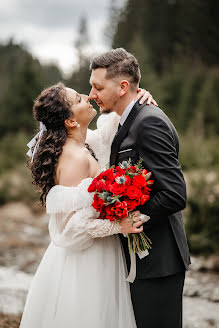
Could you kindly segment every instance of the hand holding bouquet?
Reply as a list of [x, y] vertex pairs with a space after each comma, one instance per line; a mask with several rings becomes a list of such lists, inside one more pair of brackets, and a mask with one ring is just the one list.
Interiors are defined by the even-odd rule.
[[[133, 212], [139, 205], [143, 205], [150, 197], [151, 186], [153, 185], [154, 181], [150, 180], [151, 172], [147, 172], [142, 166], [142, 159], [140, 159], [136, 165], [131, 165], [131, 161], [124, 161], [116, 167], [112, 167], [98, 175], [92, 182], [88, 189], [89, 192], [94, 192], [93, 206], [100, 214], [99, 219], [107, 219], [111, 221], [120, 221], [128, 217], [134, 226]], [[132, 251], [136, 253], [151, 248], [151, 242], [144, 232], [128, 234], [128, 239], [129, 251], [131, 254]]]

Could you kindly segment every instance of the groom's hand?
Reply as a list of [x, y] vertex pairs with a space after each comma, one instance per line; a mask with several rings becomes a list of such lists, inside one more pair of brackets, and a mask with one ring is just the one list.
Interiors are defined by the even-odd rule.
[[119, 222], [121, 229], [121, 233], [125, 233], [123, 234], [130, 233], [138, 233], [143, 231], [143, 223], [140, 218], [140, 213], [139, 211], [136, 211], [132, 212], [133, 215], [131, 220], [130, 217], [123, 219]]

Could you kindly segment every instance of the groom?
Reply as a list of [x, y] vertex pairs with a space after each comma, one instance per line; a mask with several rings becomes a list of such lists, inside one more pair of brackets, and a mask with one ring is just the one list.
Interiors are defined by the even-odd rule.
[[[141, 76], [138, 63], [135, 57], [122, 48], [118, 48], [96, 57], [91, 64], [92, 71], [90, 81], [92, 88], [89, 96], [96, 101], [104, 114], [114, 111], [121, 117], [118, 131], [113, 141], [111, 149], [110, 164], [115, 165], [130, 158], [132, 163], [136, 163], [139, 157], [143, 158], [143, 167], [152, 172], [155, 183], [152, 189], [150, 201], [139, 207], [140, 212], [150, 216], [150, 220], [144, 224], [144, 231], [152, 242], [152, 248], [149, 252], [149, 255], [142, 259], [137, 258], [137, 268], [136, 279], [131, 285], [131, 293], [135, 316], [138, 328], [182, 328], [182, 297], [185, 273], [190, 263], [189, 252], [181, 212], [186, 207], [186, 187], [178, 157], [179, 145], [177, 133], [172, 123], [162, 110], [150, 104], [147, 110], [143, 110], [146, 104], [141, 105], [134, 101]], [[122, 242], [126, 257], [128, 268], [130, 267], [130, 259], [128, 251], [127, 239], [121, 235]]]

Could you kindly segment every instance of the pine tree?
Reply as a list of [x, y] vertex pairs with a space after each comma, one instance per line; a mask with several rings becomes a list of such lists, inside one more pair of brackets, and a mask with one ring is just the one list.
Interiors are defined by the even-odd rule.
[[20, 130], [32, 135], [35, 124], [32, 115], [33, 101], [41, 91], [43, 88], [43, 84], [41, 78], [40, 73], [37, 69], [38, 67], [29, 54], [24, 60], [22, 65], [20, 69], [10, 82], [9, 87], [5, 96], [3, 103], [2, 110], [0, 114], [0, 127], [1, 135], [4, 135], [6, 133], [14, 133]]

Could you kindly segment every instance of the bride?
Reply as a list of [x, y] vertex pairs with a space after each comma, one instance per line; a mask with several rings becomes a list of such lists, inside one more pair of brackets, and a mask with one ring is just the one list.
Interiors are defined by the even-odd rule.
[[[43, 91], [35, 101], [33, 110], [35, 119], [41, 123], [41, 129], [37, 138], [28, 145], [32, 148], [29, 153], [32, 158], [30, 166], [35, 184], [41, 192], [41, 202], [46, 205], [46, 210], [49, 217], [49, 231], [51, 242], [47, 249], [35, 275], [28, 294], [20, 326], [22, 328], [132, 328], [136, 327], [131, 301], [128, 283], [126, 281], [127, 274], [122, 250], [117, 233], [137, 233], [143, 230], [138, 211], [134, 212], [136, 222], [133, 226], [128, 218], [119, 222], [98, 219], [98, 214], [92, 206], [92, 194], [88, 193], [87, 189], [92, 180], [108, 162], [112, 140], [117, 130], [119, 118], [114, 112], [106, 117], [102, 114], [98, 121], [98, 129], [94, 131], [88, 130], [89, 123], [96, 116], [96, 110], [90, 105], [88, 96], [82, 95], [60, 83]], [[85, 141], [92, 145], [93, 152]]]

